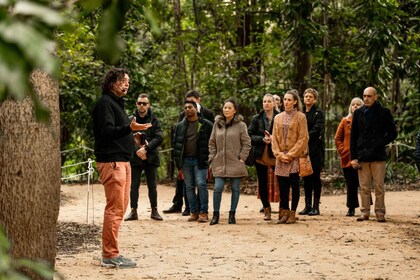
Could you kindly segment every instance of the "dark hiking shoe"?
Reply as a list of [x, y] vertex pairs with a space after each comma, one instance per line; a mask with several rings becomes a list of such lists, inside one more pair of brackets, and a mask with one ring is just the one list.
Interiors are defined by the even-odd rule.
[[115, 268], [132, 268], [136, 266], [138, 264], [137, 263], [127, 258], [125, 258], [122, 256], [117, 256], [119, 257], [112, 258], [106, 259], [108, 258], [102, 258], [101, 261], [101, 265], [102, 267]]

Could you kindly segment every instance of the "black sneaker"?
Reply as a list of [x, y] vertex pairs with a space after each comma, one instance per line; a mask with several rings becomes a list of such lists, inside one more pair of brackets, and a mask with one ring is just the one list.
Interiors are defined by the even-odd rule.
[[167, 210], [163, 210], [163, 213], [167, 214], [176, 213], [181, 213], [182, 209], [179, 207], [177, 207], [174, 205], [172, 206], [168, 209]]
[[131, 260], [120, 255], [120, 256], [113, 258], [108, 259], [106, 258], [102, 258], [101, 261], [101, 265], [102, 267], [115, 268], [132, 268], [136, 266], [138, 264], [137, 263]]
[[190, 216], [190, 214], [191, 214], [189, 209], [185, 208], [186, 209], [182, 212], [182, 216]]

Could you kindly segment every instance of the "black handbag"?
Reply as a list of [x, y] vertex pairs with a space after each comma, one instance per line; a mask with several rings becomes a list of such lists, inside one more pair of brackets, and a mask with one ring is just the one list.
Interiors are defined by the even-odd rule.
[[248, 156], [246, 160], [245, 159], [245, 164], [248, 166], [253, 166], [255, 162], [255, 146], [252, 145]]

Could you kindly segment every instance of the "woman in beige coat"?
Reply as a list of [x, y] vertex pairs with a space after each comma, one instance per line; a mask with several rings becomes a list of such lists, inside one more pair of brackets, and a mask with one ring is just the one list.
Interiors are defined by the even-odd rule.
[[236, 224], [235, 215], [240, 193], [240, 179], [248, 175], [248, 173], [244, 162], [248, 156], [251, 146], [251, 140], [248, 134], [246, 125], [243, 121], [243, 117], [237, 114], [238, 110], [238, 103], [233, 99], [229, 99], [224, 102], [223, 109], [223, 116], [220, 115], [216, 116], [215, 121], [209, 142], [209, 160], [215, 181], [213, 196], [213, 203], [214, 213], [210, 225], [218, 224], [219, 218], [219, 213], [222, 196], [226, 179], [230, 179], [232, 191], [231, 200], [231, 205], [229, 215], [229, 224]]
[[[296, 223], [295, 214], [298, 204], [300, 196], [299, 183], [299, 158], [304, 157], [307, 152], [309, 139], [305, 114], [302, 113], [302, 107], [297, 90], [289, 90], [284, 96], [284, 105], [285, 111], [275, 116], [272, 137], [272, 150], [276, 160], [275, 174], [277, 175], [280, 192], [280, 200], [279, 219], [277, 223]], [[289, 199], [290, 185], [292, 188], [292, 199], [291, 208], [289, 208]]]

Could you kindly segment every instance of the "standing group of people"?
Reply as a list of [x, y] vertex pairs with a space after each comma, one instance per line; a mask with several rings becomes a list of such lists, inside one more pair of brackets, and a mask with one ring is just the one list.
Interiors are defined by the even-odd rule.
[[[263, 110], [252, 118], [248, 131], [251, 137], [255, 152], [256, 159], [255, 163], [258, 179], [258, 191], [264, 210], [264, 220], [271, 220], [271, 209], [268, 197], [269, 188], [268, 183], [268, 172], [271, 168], [277, 177], [280, 195], [279, 216], [277, 223], [295, 223], [298, 204], [300, 197], [299, 182], [300, 184], [299, 166], [300, 158], [304, 158], [309, 154], [312, 162], [313, 174], [304, 178], [305, 200], [305, 208], [298, 214], [303, 215], [320, 215], [319, 206], [321, 191], [321, 185], [320, 174], [324, 159], [324, 148], [323, 139], [325, 123], [325, 117], [322, 111], [315, 105], [318, 95], [316, 90], [309, 88], [304, 92], [304, 101], [305, 107], [303, 107], [297, 90], [289, 90], [284, 94], [282, 106], [275, 106], [276, 96], [267, 93], [263, 99]], [[289, 203], [290, 191], [291, 189], [291, 204]], [[312, 194], [314, 199], [312, 205]]]
[[[215, 181], [213, 197], [213, 216], [210, 223], [212, 225], [219, 223], [219, 212], [225, 181], [230, 180], [232, 188], [231, 208], [229, 214], [229, 224], [236, 224], [235, 215], [239, 199], [240, 187], [240, 178], [248, 175], [246, 167], [244, 162], [248, 155], [251, 147], [250, 141], [245, 124], [242, 117], [238, 112], [239, 108], [237, 102], [233, 99], [226, 100], [223, 105], [222, 114], [216, 116], [214, 120], [209, 120], [203, 117], [198, 111], [198, 103], [188, 99], [189, 92], [184, 105], [185, 118], [176, 125], [173, 140], [173, 155], [176, 166], [183, 173], [186, 197], [186, 207], [190, 213], [189, 221], [208, 222], [208, 193], [207, 180], [208, 170], [210, 166]], [[164, 213], [170, 213], [180, 212], [181, 208], [175, 204]], [[194, 92], [198, 100], [198, 93]]]
[[358, 189], [360, 185], [361, 209], [361, 214], [356, 221], [362, 221], [369, 220], [370, 212], [370, 208], [372, 204], [371, 188], [373, 184], [375, 195], [375, 206], [374, 211], [378, 222], [386, 222], [385, 213], [385, 191], [384, 184], [386, 169], [386, 152], [385, 147], [398, 137], [393, 117], [389, 109], [385, 108], [379, 103], [377, 90], [372, 87], [367, 87], [363, 93], [363, 100], [359, 98], [352, 99], [349, 108], [349, 114], [343, 118], [337, 130], [334, 138], [347, 185], [347, 205], [348, 209], [347, 216], [355, 216], [355, 208], [359, 207], [358, 196]]
[[[187, 93], [183, 109], [174, 131], [173, 144], [173, 157], [179, 172], [173, 206], [163, 213], [181, 213], [184, 196], [186, 208], [183, 214], [189, 216], [188, 221], [209, 222], [209, 199], [207, 181], [210, 169], [214, 177], [213, 210], [210, 226], [219, 223], [222, 194], [228, 180], [232, 190], [228, 224], [236, 224], [235, 216], [240, 194], [240, 179], [249, 175], [245, 163], [253, 146], [260, 198], [263, 205], [264, 220], [271, 220], [271, 208], [268, 196], [270, 173], [274, 172], [279, 186], [280, 198], [278, 224], [291, 224], [297, 222], [296, 213], [300, 196], [300, 159], [310, 156], [313, 173], [303, 178], [305, 194], [305, 207], [299, 215], [320, 215], [321, 180], [320, 175], [324, 160], [324, 139], [325, 115], [316, 105], [318, 94], [315, 89], [309, 88], [304, 91], [304, 108], [296, 90], [288, 90], [283, 97], [267, 94], [263, 98], [263, 110], [253, 117], [248, 128], [239, 112], [239, 105], [232, 97], [224, 101], [221, 115], [214, 117], [213, 113], [200, 105], [200, 95], [194, 90]], [[101, 265], [107, 267], [135, 267], [136, 263], [120, 254], [118, 246], [118, 231], [130, 199], [131, 212], [124, 220], [138, 220], [137, 210], [140, 180], [143, 170], [146, 176], [152, 219], [159, 221], [163, 220], [157, 209], [157, 168], [160, 163], [157, 149], [163, 141], [163, 134], [158, 120], [152, 113], [149, 96], [141, 93], [136, 101], [136, 110], [130, 118], [124, 111], [124, 98], [129, 88], [129, 74], [124, 68], [113, 68], [104, 77], [101, 96], [93, 109], [93, 129], [95, 141], [95, 154], [101, 182], [104, 186], [106, 199], [102, 237], [102, 252]], [[348, 187], [347, 207], [349, 216], [353, 216], [358, 205], [357, 192], [360, 181], [362, 213], [358, 221], [369, 220], [372, 182], [375, 190], [375, 213], [378, 222], [385, 222], [384, 184], [385, 172], [385, 146], [394, 140], [397, 134], [391, 113], [378, 102], [378, 95], [374, 87], [367, 87], [363, 94], [363, 100], [355, 98], [350, 104], [349, 115], [342, 120], [337, 130], [335, 140]]]

